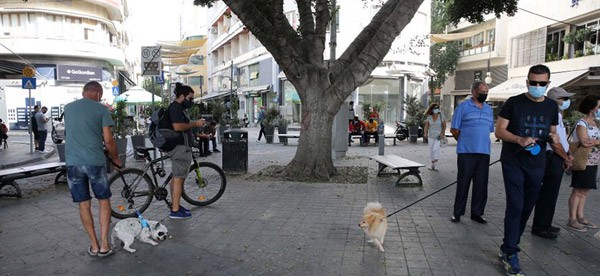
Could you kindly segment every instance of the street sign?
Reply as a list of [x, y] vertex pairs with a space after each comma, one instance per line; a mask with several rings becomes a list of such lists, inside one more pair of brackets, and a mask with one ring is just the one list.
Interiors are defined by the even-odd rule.
[[22, 78], [22, 89], [36, 89], [36, 78], [27, 77], [23, 77], [25, 78]]
[[120, 93], [118, 92], [120, 92], [119, 87], [112, 87], [112, 92], [113, 96], [119, 96]]
[[33, 67], [29, 66], [25, 66], [22, 71], [24, 77], [30, 78], [35, 77], [35, 69]]
[[160, 76], [155, 76], [156, 79], [155, 80], [156, 84], [164, 84], [164, 77], [163, 79], [162, 75], [158, 75]]
[[160, 75], [161, 67], [162, 69], [160, 46], [143, 46], [141, 53], [141, 61], [142, 71], [144, 76], [155, 76]]

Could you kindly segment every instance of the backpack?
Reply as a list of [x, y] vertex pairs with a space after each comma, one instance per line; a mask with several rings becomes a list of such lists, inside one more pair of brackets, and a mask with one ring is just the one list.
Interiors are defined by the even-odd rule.
[[154, 146], [162, 151], [169, 151], [175, 148], [177, 144], [175, 140], [181, 134], [173, 129], [169, 114], [168, 109], [161, 107], [154, 112], [151, 116], [151, 123], [149, 127], [149, 137], [151, 142]]
[[35, 114], [36, 114], [35, 111], [31, 117], [30, 122], [31, 120], [31, 127], [33, 132], [37, 132], [38, 130], [37, 119], [36, 121]]

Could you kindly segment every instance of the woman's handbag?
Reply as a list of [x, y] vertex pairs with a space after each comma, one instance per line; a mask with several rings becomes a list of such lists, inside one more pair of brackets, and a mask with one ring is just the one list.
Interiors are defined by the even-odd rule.
[[[585, 147], [578, 141], [576, 142], [572, 141], [572, 135], [574, 130], [575, 132], [576, 126], [571, 132], [568, 138], [569, 146], [569, 151], [574, 158], [573, 163], [570, 170], [577, 171], [581, 171], [585, 170], [588, 162], [589, 154], [591, 153], [592, 147]], [[586, 125], [587, 127], [587, 122]]]

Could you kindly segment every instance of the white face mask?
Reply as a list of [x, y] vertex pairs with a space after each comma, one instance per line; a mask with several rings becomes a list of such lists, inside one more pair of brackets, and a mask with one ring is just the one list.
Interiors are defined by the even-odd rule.
[[439, 114], [440, 112], [441, 111], [437, 108], [436, 108], [432, 110], [433, 114]]

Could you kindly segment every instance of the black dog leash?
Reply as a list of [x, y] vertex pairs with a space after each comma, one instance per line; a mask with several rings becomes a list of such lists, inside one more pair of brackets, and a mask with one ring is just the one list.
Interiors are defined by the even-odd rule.
[[[415, 201], [398, 210], [397, 210], [390, 214], [386, 216], [386, 218], [391, 216], [412, 206], [438, 193], [457, 183], [457, 181], [455, 181], [451, 183]], [[540, 146], [535, 143], [532, 144], [526, 147], [521, 148], [518, 150], [504, 157], [505, 158], [515, 155], [521, 151], [523, 150], [527, 150], [531, 151], [533, 155], [537, 155], [540, 151]], [[501, 161], [504, 158], [501, 158], [489, 164], [489, 167]], [[537, 149], [535, 148], [537, 145]]]

